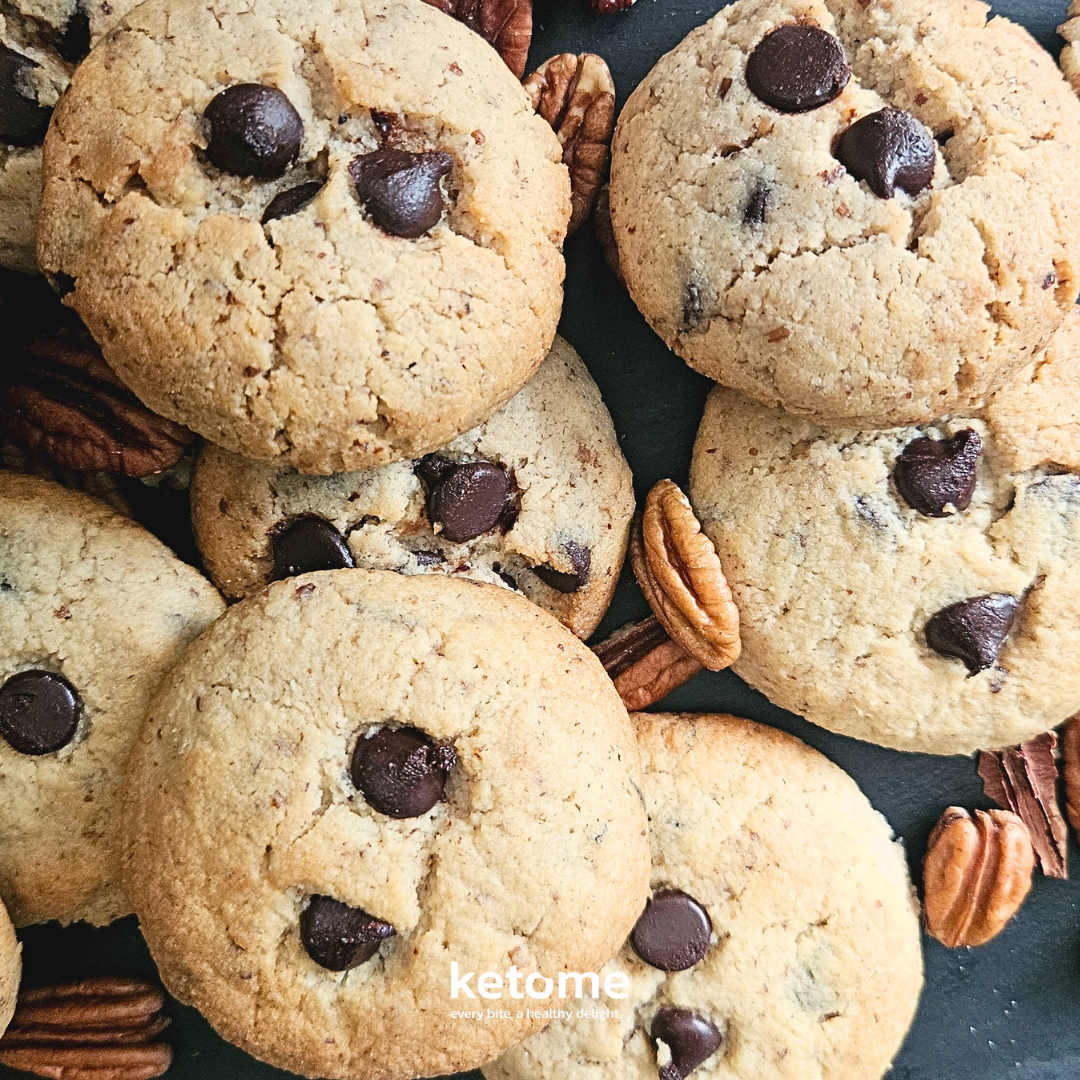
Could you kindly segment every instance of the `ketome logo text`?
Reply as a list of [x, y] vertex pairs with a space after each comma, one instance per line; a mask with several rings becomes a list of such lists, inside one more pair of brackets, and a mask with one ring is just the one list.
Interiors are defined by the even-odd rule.
[[[452, 961], [450, 973], [450, 995], [453, 1000], [463, 996], [469, 998], [501, 999], [505, 989], [511, 999], [522, 1000], [527, 996], [532, 999], [549, 999], [555, 991], [556, 980], [535, 972], [526, 975], [513, 965], [503, 974], [496, 972], [483, 972], [478, 977], [476, 972], [460, 972], [458, 961]], [[600, 996], [601, 980], [597, 973], [562, 972], [557, 978], [558, 997], [562, 999], [590, 996], [595, 999]], [[625, 973], [611, 972], [603, 978], [603, 994], [614, 999], [626, 999], [629, 995], [629, 978]], [[472, 984], [475, 978], [475, 992]]]

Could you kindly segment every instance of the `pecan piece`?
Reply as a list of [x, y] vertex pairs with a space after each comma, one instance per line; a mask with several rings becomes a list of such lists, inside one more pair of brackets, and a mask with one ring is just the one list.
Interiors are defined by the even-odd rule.
[[671, 639], [654, 615], [640, 622], [623, 627], [592, 648], [610, 676], [628, 711], [639, 711], [657, 702], [702, 669], [702, 664]]
[[648, 494], [640, 521], [635, 523], [629, 546], [633, 571], [651, 608], [669, 636], [710, 670], [720, 671], [738, 660], [741, 650], [739, 615], [713, 543], [704, 533], [684, 493], [670, 480], [660, 480]]
[[1074, 831], [1080, 836], [1080, 713], [1066, 723], [1061, 730], [1061, 771], [1064, 782], [1065, 796], [1065, 812]]
[[621, 11], [626, 10], [635, 4], [636, 0], [591, 0], [592, 7], [598, 13], [604, 15], [614, 14]]
[[547, 121], [556, 133], [563, 148], [563, 163], [568, 167], [571, 183], [572, 213], [567, 233], [571, 235], [587, 218], [596, 200], [609, 162], [615, 110], [615, 86], [609, 69], [602, 57], [589, 53], [579, 55], [564, 53], [551, 57], [525, 79], [523, 84], [537, 113]]
[[605, 183], [598, 194], [594, 217], [594, 230], [609, 267], [619, 283], [625, 287], [625, 279], [622, 272], [618, 249], [612, 225], [610, 210], [610, 185]]
[[523, 75], [532, 34], [532, 0], [427, 0], [428, 3], [461, 22], [480, 35], [495, 48], [510, 70], [519, 78]]
[[98, 977], [71, 983], [22, 991], [11, 1025], [0, 1039], [0, 1064], [56, 1080], [150, 1080], [165, 1073], [172, 1061], [172, 1047], [156, 1039], [171, 1021], [160, 1013], [165, 998], [160, 988], [141, 980], [118, 977]]
[[1028, 830], [1018, 815], [1006, 810], [975, 811], [974, 817], [961, 807], [948, 807], [930, 835], [923, 866], [924, 882], [924, 914], [927, 931], [948, 947], [981, 945], [997, 935], [1020, 907], [1030, 888], [1035, 857]]

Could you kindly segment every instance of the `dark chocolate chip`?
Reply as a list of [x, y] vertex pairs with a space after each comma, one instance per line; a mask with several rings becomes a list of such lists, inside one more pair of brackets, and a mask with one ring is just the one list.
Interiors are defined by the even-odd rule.
[[771, 194], [771, 186], [764, 180], [760, 178], [756, 181], [743, 213], [743, 224], [747, 226], [759, 226], [765, 223], [770, 202]]
[[321, 518], [308, 516], [296, 519], [275, 532], [272, 538], [275, 577], [279, 579], [309, 572], [353, 567], [355, 562], [343, 537], [333, 525]]
[[372, 121], [385, 143], [387, 141], [396, 134], [401, 122], [396, 116], [376, 109], [371, 109], [370, 113]]
[[947, 517], [950, 513], [964, 511], [969, 505], [975, 489], [977, 468], [982, 446], [981, 437], [972, 429], [966, 427], [947, 439], [937, 440], [927, 437], [918, 438], [907, 445], [899, 455], [893, 469], [893, 478], [900, 495], [911, 508], [929, 517]]
[[746, 68], [746, 79], [750, 90], [763, 102], [781, 111], [797, 113], [817, 108], [836, 98], [848, 83], [850, 74], [843, 47], [837, 38], [817, 26], [798, 24], [785, 24], [766, 35], [750, 55]]
[[892, 198], [898, 186], [910, 195], [916, 195], [931, 184], [936, 165], [935, 146], [932, 135], [919, 120], [907, 111], [891, 106], [857, 120], [845, 130], [836, 144], [836, 157], [856, 179], [866, 181], [873, 192], [882, 198]]
[[304, 126], [301, 117], [286, 95], [279, 88], [255, 83], [244, 83], [231, 86], [217, 94], [203, 113], [208, 126], [207, 158], [220, 170], [244, 177], [275, 178], [283, 175], [288, 167], [298, 156], [303, 138]]
[[653, 1019], [650, 1030], [650, 1034], [654, 1042], [662, 1041], [670, 1050], [671, 1062], [660, 1069], [660, 1080], [682, 1080], [716, 1051], [722, 1043], [722, 1037], [718, 1028], [704, 1016], [684, 1008], [665, 1007], [658, 1010]]
[[34, 60], [0, 44], [0, 142], [17, 146], [30, 146], [39, 143], [43, 138], [47, 129], [52, 110], [39, 105], [33, 94], [31, 71], [39, 66]]
[[438, 551], [420, 550], [415, 553], [417, 564], [424, 567], [432, 567], [442, 565], [445, 561], [442, 553]]
[[0, 686], [0, 734], [19, 753], [38, 756], [55, 752], [71, 742], [77, 729], [81, 711], [79, 698], [70, 683], [59, 675], [43, 670], [27, 670], [15, 674]]
[[690, 332], [696, 329], [703, 319], [704, 309], [702, 289], [698, 282], [689, 279], [684, 286], [683, 295], [682, 325], [680, 329], [684, 332]]
[[396, 931], [392, 925], [376, 918], [363, 910], [326, 896], [313, 895], [300, 917], [299, 924], [302, 944], [309, 955], [316, 963], [329, 970], [340, 971], [356, 967], [369, 959], [377, 952], [382, 941], [395, 935]]
[[314, 181], [304, 183], [280, 192], [272, 199], [265, 209], [261, 218], [261, 224], [265, 225], [273, 220], [293, 215], [313, 200], [323, 186], [323, 182]]
[[443, 214], [444, 204], [439, 182], [452, 168], [453, 160], [449, 154], [441, 152], [416, 153], [385, 147], [369, 154], [356, 156], [350, 164], [349, 169], [361, 200], [378, 227], [396, 236], [406, 238], [419, 238], [437, 224]]
[[509, 483], [506, 471], [500, 464], [483, 461], [475, 461], [455, 465], [443, 471], [430, 490], [428, 501], [428, 516], [433, 526], [437, 526], [439, 536], [453, 543], [465, 542], [490, 531], [495, 527], [503, 513], [509, 496]]
[[395, 728], [383, 727], [369, 737], [359, 738], [352, 757], [351, 774], [354, 785], [368, 803], [377, 811], [389, 817], [399, 819], [416, 817], [425, 814], [443, 799], [446, 780], [457, 759], [453, 746], [436, 746], [423, 732], [411, 727]]
[[547, 564], [542, 564], [532, 568], [534, 574], [550, 587], [560, 592], [569, 594], [577, 591], [588, 583], [591, 567], [591, 549], [571, 539], [562, 546], [574, 569], [572, 573], [560, 571]]
[[712, 928], [708, 914], [698, 902], [684, 892], [674, 889], [664, 889], [653, 893], [631, 934], [631, 943], [634, 950], [643, 961], [663, 971], [681, 971], [690, 968], [704, 957], [709, 947]]
[[77, 64], [90, 52], [90, 26], [87, 12], [78, 9], [70, 18], [56, 44], [57, 53], [68, 63]]
[[1020, 606], [1020, 600], [1013, 594], [993, 593], [967, 599], [943, 608], [930, 618], [925, 627], [927, 645], [940, 654], [961, 659], [973, 675], [994, 665], [1003, 643], [1012, 626]]
[[414, 472], [430, 490], [446, 471], [454, 467], [454, 462], [433, 452], [424, 456], [414, 466]]

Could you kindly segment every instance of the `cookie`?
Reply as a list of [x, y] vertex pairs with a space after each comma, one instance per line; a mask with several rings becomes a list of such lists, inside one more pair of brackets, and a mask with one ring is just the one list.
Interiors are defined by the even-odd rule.
[[[649, 855], [636, 745], [622, 704], [594, 655], [545, 612], [505, 589], [456, 578], [353, 569], [313, 573], [277, 583], [235, 606], [195, 644], [165, 684], [130, 763], [124, 810], [128, 837], [125, 880], [162, 978], [172, 993], [199, 1009], [220, 1034], [266, 1062], [304, 1075], [365, 1080], [441, 1075], [477, 1066], [541, 1027], [545, 1021], [522, 1013], [488, 1017], [476, 980], [488, 972], [550, 978], [565, 970], [594, 970], [614, 954], [645, 903]], [[451, 990], [453, 974], [466, 979], [468, 992]]]
[[224, 605], [212, 586], [147, 532], [91, 497], [36, 478], [0, 471], [0, 783], [7, 794], [0, 812], [0, 895], [16, 925], [46, 921], [106, 923], [131, 911], [119, 885], [119, 792], [123, 767], [152, 695], [188, 644], [220, 614]]
[[582, 997], [566, 1006], [572, 1017], [559, 1020], [482, 1070], [489, 1080], [710, 1080], [806, 1080], [876, 1080], [886, 1072], [914, 1016], [922, 983], [920, 927], [902, 847], [850, 777], [823, 756], [786, 733], [726, 715], [636, 714], [652, 853], [652, 895], [631, 936], [604, 972], [624, 974], [625, 996]]
[[1052, 340], [1051, 348], [978, 413], [926, 425], [873, 432], [828, 431], [750, 401], [732, 390], [715, 389], [709, 399], [694, 451], [689, 494], [705, 530], [715, 544], [741, 616], [743, 653], [734, 670], [776, 703], [832, 730], [903, 750], [956, 754], [1013, 745], [1059, 724], [1080, 709], [1080, 316], [1074, 311]]
[[318, 0], [298, 6], [278, 0], [154, 0], [141, 6], [83, 62], [57, 112], [47, 142], [39, 255], [43, 268], [71, 290], [66, 300], [83, 316], [116, 373], [148, 406], [234, 453], [315, 474], [365, 468], [426, 453], [484, 420], [526, 384], [551, 345], [561, 305], [564, 266], [560, 248], [570, 211], [569, 183], [558, 140], [499, 57], [476, 33], [419, 0]]
[[228, 597], [239, 598], [286, 574], [346, 566], [462, 576], [515, 589], [552, 613], [580, 638], [589, 637], [607, 608], [619, 576], [634, 508], [632, 479], [599, 391], [576, 352], [559, 337], [531, 382], [488, 421], [424, 458], [331, 477], [310, 477], [249, 461], [210, 445], [202, 452], [192, 482], [192, 513], [197, 542], [212, 579]]
[[4, 1032], [10, 1023], [15, 1011], [21, 974], [21, 946], [16, 937], [14, 927], [4, 907], [0, 903], [0, 1035]]
[[972, 0], [812, 0], [736, 0], [665, 56], [637, 88], [621, 114], [613, 146], [610, 210], [622, 269], [635, 302], [665, 342], [697, 370], [758, 400], [826, 425], [876, 428], [922, 422], [977, 405], [1040, 352], [1077, 297], [1080, 256], [1080, 104], [1048, 56], [1025, 31]]

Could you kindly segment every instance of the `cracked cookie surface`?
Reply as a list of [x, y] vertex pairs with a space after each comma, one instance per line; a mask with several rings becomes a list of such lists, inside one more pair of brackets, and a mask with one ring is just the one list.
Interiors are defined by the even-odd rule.
[[[1054, 336], [1049, 350], [992, 398], [984, 411], [927, 425], [870, 432], [829, 431], [752, 402], [735, 392], [717, 387], [710, 396], [695, 447], [690, 488], [693, 505], [716, 548], [740, 612], [743, 650], [734, 670], [776, 703], [834, 731], [904, 750], [956, 754], [1013, 745], [1061, 723], [1080, 708], [1080, 326], [1080, 313], [1073, 312]], [[916, 491], [905, 481], [914, 466]]]
[[[712, 927], [708, 948], [696, 964], [673, 973], [653, 967], [635, 952], [638, 931], [604, 970], [628, 975], [628, 998], [577, 999], [570, 1006], [614, 1010], [618, 1017], [558, 1021], [483, 1069], [488, 1080], [656, 1080], [662, 1066], [649, 1034], [665, 1010], [686, 1010], [717, 1029], [721, 1045], [690, 1073], [694, 1080], [878, 1080], [896, 1054], [915, 1012], [923, 979], [918, 914], [901, 846], [849, 776], [817, 752], [784, 732], [725, 715], [635, 714], [651, 839], [653, 900], [659, 891], [678, 890], [703, 907]], [[678, 1065], [680, 1045], [676, 1039], [665, 1054]]]
[[[596, 657], [550, 616], [507, 590], [459, 579], [354, 569], [321, 572], [281, 581], [232, 608], [191, 650], [166, 682], [132, 758], [126, 786], [129, 835], [125, 879], [165, 985], [181, 999], [197, 1006], [220, 1033], [261, 1059], [302, 1074], [363, 1080], [439, 1075], [475, 1067], [542, 1026], [541, 1018], [457, 1020], [450, 1011], [479, 1004], [450, 997], [451, 962], [464, 972], [588, 970], [613, 956], [644, 904], [648, 881], [648, 850], [636, 744], [624, 709]], [[446, 773], [445, 800], [401, 821], [375, 809], [370, 769], [364, 774], [366, 799], [355, 784], [357, 749], [367, 737], [401, 730], [436, 744]], [[394, 929], [368, 958], [345, 973], [319, 966], [302, 940], [301, 918], [312, 896], [328, 897]]]
[[[1080, 160], [1080, 105], [1050, 58], [1025, 31], [970, 0], [737, 0], [662, 59], [634, 92], [623, 111], [614, 137], [610, 205], [620, 262], [632, 296], [659, 335], [694, 368], [765, 403], [834, 426], [880, 427], [925, 421], [976, 405], [1044, 347], [1080, 289], [1080, 194], [1073, 179]], [[766, 105], [747, 85], [747, 60], [771, 30], [795, 22], [818, 26], [840, 40], [851, 76], [835, 98], [805, 112], [783, 112]], [[839, 138], [855, 122], [888, 106], [908, 111], [935, 137], [933, 182], [913, 196], [899, 189], [885, 199], [841, 165]]]
[[[231, 451], [315, 473], [369, 467], [425, 452], [480, 422], [525, 385], [551, 344], [561, 303], [562, 242], [569, 214], [569, 181], [553, 131], [530, 109], [526, 94], [491, 47], [461, 24], [419, 0], [319, 0], [298, 6], [271, 0], [149, 0], [102, 40], [80, 67], [55, 114], [45, 147], [45, 185], [38, 251], [43, 269], [74, 288], [67, 299], [86, 321], [114, 369], [147, 404]], [[223, 90], [244, 83], [274, 88], [303, 124], [299, 153], [276, 179], [232, 175], [209, 163], [229, 163], [210, 144], [206, 108]], [[358, 193], [355, 161], [378, 151], [449, 155], [449, 171], [435, 190], [446, 209], [418, 239], [385, 232]], [[280, 216], [261, 224], [271, 201], [303, 184], [317, 185], [318, 194]]]

